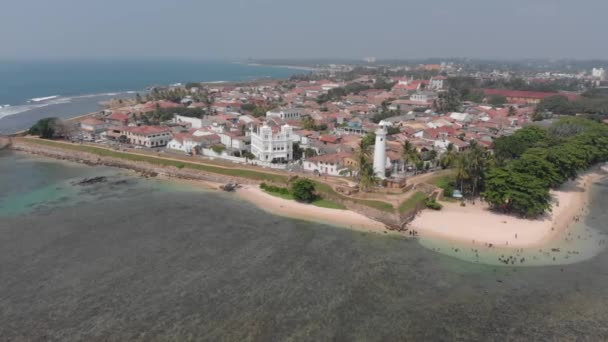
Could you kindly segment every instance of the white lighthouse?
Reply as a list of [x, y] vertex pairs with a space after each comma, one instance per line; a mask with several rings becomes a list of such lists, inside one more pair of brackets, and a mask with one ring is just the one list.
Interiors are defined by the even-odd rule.
[[386, 167], [386, 138], [387, 134], [386, 123], [383, 121], [381, 121], [378, 130], [375, 131], [376, 136], [375, 143], [373, 167], [375, 176], [381, 179], [385, 179]]

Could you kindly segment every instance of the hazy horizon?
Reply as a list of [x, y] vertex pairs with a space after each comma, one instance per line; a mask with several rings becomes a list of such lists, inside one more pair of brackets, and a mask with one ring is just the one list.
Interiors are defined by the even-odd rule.
[[192, 0], [163, 1], [159, 0], [137, 0], [126, 2], [115, 0], [85, 2], [74, 0], [24, 0], [4, 5], [0, 18], [0, 60], [76, 59], [191, 59], [206, 60], [269, 59], [345, 59], [359, 60], [365, 57], [401, 60], [435, 58], [459, 58], [512, 60], [527, 59], [608, 59], [608, 44], [604, 44], [603, 30], [608, 6], [606, 1], [592, 0], [576, 3], [564, 0], [514, 0], [507, 2], [484, 0], [436, 0], [431, 3], [405, 0], [382, 0], [374, 2], [358, 0], [337, 0], [332, 2], [312, 0], [306, 2], [261, 0], [231, 0], [209, 3]]

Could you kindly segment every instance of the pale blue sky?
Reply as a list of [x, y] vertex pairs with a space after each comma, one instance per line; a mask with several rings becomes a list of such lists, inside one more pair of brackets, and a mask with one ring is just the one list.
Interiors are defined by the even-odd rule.
[[105, 58], [176, 57], [210, 59], [227, 58], [313, 58], [332, 57], [359, 58], [370, 56], [381, 58], [469, 57], [492, 58], [593, 58], [608, 59], [608, 0], [343, 0], [214, 0], [4, 0], [0, 10], [0, 58]]

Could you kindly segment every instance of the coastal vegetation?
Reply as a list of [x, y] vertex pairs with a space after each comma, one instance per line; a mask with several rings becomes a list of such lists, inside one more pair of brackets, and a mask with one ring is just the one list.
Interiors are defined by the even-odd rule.
[[315, 192], [315, 183], [308, 179], [297, 179], [292, 183], [290, 188], [264, 183], [260, 183], [260, 188], [267, 193], [277, 197], [289, 200], [295, 200], [299, 202], [308, 203], [320, 207], [344, 210], [347, 208], [340, 204], [330, 200], [322, 198], [320, 195]]
[[584, 118], [564, 118], [547, 128], [532, 126], [526, 127], [509, 136], [498, 138], [495, 144], [495, 159], [486, 163], [488, 170], [484, 173], [483, 184], [484, 190], [482, 195], [492, 208], [503, 212], [516, 214], [527, 217], [536, 217], [551, 209], [551, 198], [549, 190], [557, 188], [565, 182], [576, 178], [579, 173], [598, 163], [608, 160], [608, 126]]
[[602, 89], [592, 89], [582, 94], [578, 99], [571, 100], [564, 96], [560, 95], [553, 96], [542, 100], [537, 107], [537, 111], [540, 112], [546, 111], [561, 114], [573, 115], [579, 113], [593, 115], [599, 115], [603, 116], [608, 115], [608, 92], [603, 91]]
[[427, 195], [424, 193], [419, 191], [413, 194], [413, 195], [403, 202], [401, 204], [398, 209], [400, 213], [404, 213], [413, 210], [419, 206], [419, 205], [427, 200]]
[[28, 130], [28, 134], [37, 136], [43, 139], [50, 139], [55, 138], [59, 134], [60, 128], [60, 123], [59, 118], [51, 117], [41, 119]]

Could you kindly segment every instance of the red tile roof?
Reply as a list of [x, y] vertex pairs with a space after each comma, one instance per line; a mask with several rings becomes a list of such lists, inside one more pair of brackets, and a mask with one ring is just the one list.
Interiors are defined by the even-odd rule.
[[150, 135], [163, 133], [170, 132], [170, 130], [168, 127], [158, 126], [132, 126], [130, 127], [126, 127], [122, 128], [122, 130], [129, 132], [133, 134], [142, 135]]

